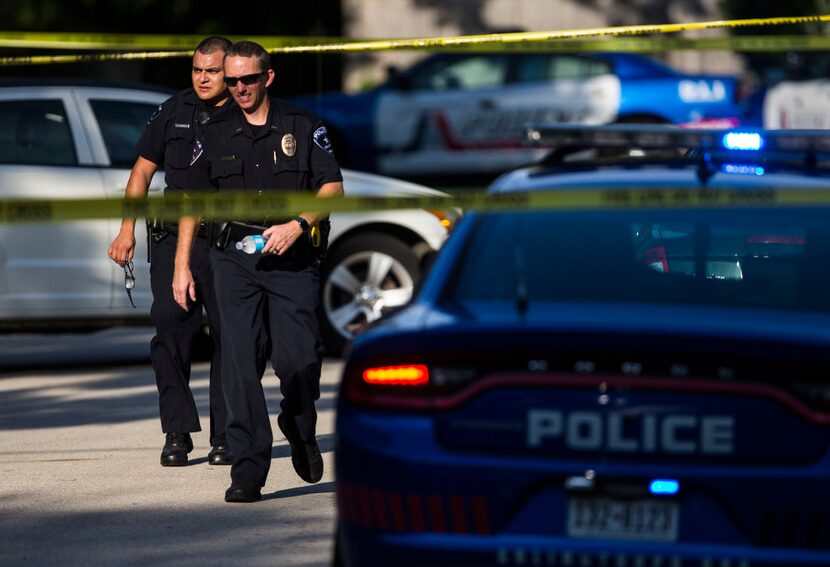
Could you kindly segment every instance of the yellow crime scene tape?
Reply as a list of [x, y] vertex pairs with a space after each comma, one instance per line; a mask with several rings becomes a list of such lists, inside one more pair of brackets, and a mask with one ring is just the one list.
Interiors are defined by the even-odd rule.
[[[96, 49], [119, 50], [163, 50], [167, 49], [192, 51], [205, 37], [204, 35], [123, 34], [117, 33], [81, 33], [0, 31], [0, 47], [9, 48], [71, 49], [90, 50]], [[347, 38], [303, 36], [251, 36], [230, 35], [226, 37], [232, 41], [248, 40], [256, 42], [267, 48], [272, 48], [315, 44], [327, 44], [351, 41]]]
[[[605, 41], [578, 48], [576, 40], [599, 37], [616, 38], [652, 34], [665, 34], [691, 31], [830, 22], [830, 15], [769, 18], [591, 28], [575, 30], [528, 32], [406, 39], [364, 40], [341, 40], [337, 38], [319, 38], [314, 44], [314, 38], [278, 37], [259, 37], [249, 38], [262, 44], [270, 53], [338, 53], [388, 50], [513, 49], [539, 42], [539, 49], [559, 50], [555, 42], [569, 41], [568, 50], [605, 51], [618, 49]], [[156, 59], [191, 56], [192, 48], [200, 40], [193, 36], [145, 35], [137, 34], [88, 34], [21, 32], [0, 32], [0, 47], [37, 47], [93, 49], [96, 44], [98, 49], [134, 49], [141, 47], [149, 50], [140, 52], [21, 56], [0, 58], [0, 66], [48, 64], [113, 60]], [[629, 51], [659, 51], [669, 49], [736, 49], [733, 45], [749, 51], [804, 49], [826, 49], [822, 36], [809, 36], [817, 39], [805, 41], [797, 36], [780, 36], [774, 41], [766, 41], [764, 37], [691, 39], [673, 42], [660, 41], [618, 42], [621, 50], [627, 45]], [[171, 47], [189, 48], [175, 51], [152, 51], [148, 49]]]
[[164, 198], [124, 199], [120, 198], [47, 200], [11, 199], [0, 201], [0, 223], [46, 223], [90, 219], [141, 217], [175, 220], [183, 216], [195, 216], [208, 220], [253, 219], [284, 217], [307, 211], [347, 213], [409, 209], [500, 211], [533, 210], [595, 210], [629, 208], [696, 208], [806, 206], [830, 206], [830, 189], [823, 188], [809, 189], [684, 189], [668, 188], [559, 190], [493, 194], [477, 191], [456, 194], [448, 197], [352, 197], [319, 199], [307, 192], [277, 192], [261, 195], [244, 192], [213, 192], [190, 197], [170, 195]]
[[[574, 39], [529, 41], [523, 42], [463, 44], [448, 46], [431, 46], [411, 49], [438, 52], [483, 52], [494, 53], [517, 52], [562, 53], [618, 52], [633, 53], [659, 53], [671, 51], [723, 51], [746, 52], [809, 51], [830, 50], [830, 36], [816, 35], [748, 35], [704, 38], [648, 37], [613, 37], [602, 39]], [[29, 64], [72, 63], [89, 61], [159, 59], [189, 57], [192, 53], [192, 46], [197, 44], [200, 39], [187, 40], [191, 43], [181, 42], [186, 51], [156, 51], [100, 54], [75, 54], [40, 56], [23, 56], [0, 58], [0, 64], [21, 66]], [[51, 47], [85, 49], [124, 49], [124, 44], [86, 43], [51, 45], [47, 42], [34, 41], [29, 45], [12, 45], [18, 47], [40, 48]], [[244, 38], [259, 43], [274, 53], [277, 48], [272, 45], [280, 42], [284, 45], [306, 43], [312, 40], [305, 38]], [[339, 38], [328, 38], [331, 43], [346, 41]], [[6, 42], [0, 38], [0, 47], [7, 43], [11, 46], [14, 42]], [[160, 49], [148, 41], [148, 48]], [[268, 46], [266, 39], [272, 40]], [[321, 38], [316, 41], [327, 41]]]
[[591, 39], [525, 42], [521, 43], [485, 44], [477, 44], [433, 49], [434, 51], [451, 52], [488, 52], [579, 53], [611, 52], [622, 53], [661, 53], [671, 51], [722, 51], [745, 52], [806, 51], [820, 51], [830, 49], [830, 36], [808, 35], [804, 36], [786, 35], [754, 36], [734, 36], [702, 38], [650, 37], [616, 37], [604, 39]]

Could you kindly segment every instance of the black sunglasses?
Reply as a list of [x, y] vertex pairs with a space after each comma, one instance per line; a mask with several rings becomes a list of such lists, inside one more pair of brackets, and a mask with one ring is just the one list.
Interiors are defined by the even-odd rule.
[[224, 81], [228, 86], [232, 87], [236, 87], [237, 83], [241, 81], [244, 85], [248, 86], [253, 84], [257, 82], [261, 76], [263, 76], [267, 71], [263, 71], [258, 73], [245, 75], [240, 77], [231, 77], [225, 76]]

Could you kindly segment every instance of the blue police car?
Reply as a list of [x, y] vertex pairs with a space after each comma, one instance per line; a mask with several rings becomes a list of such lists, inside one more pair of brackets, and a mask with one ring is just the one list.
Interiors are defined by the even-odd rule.
[[377, 88], [359, 95], [336, 93], [295, 100], [318, 113], [327, 124], [340, 162], [349, 167], [399, 177], [496, 174], [537, 160], [545, 151], [522, 144], [524, 125], [544, 122], [598, 124], [615, 122], [692, 123], [715, 119], [730, 120], [740, 115], [736, 102], [736, 79], [724, 76], [682, 74], [648, 57], [630, 54], [493, 53], [441, 53], [427, 58], [404, 72], [397, 73]]
[[357, 339], [345, 365], [337, 412], [336, 479], [338, 514], [336, 565], [395, 566], [720, 567], [830, 565], [830, 179], [822, 160], [830, 151], [830, 135], [810, 133], [710, 132], [663, 128], [532, 128], [531, 140], [559, 148], [542, 164], [506, 174], [492, 185], [493, 201], [519, 210], [468, 212], [441, 252], [415, 302]]

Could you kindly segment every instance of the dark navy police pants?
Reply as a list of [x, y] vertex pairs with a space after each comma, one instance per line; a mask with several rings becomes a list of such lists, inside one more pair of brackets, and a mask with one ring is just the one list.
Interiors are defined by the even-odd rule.
[[221, 384], [221, 359], [219, 314], [216, 305], [216, 299], [206, 240], [201, 237], [195, 238], [191, 255], [191, 271], [196, 284], [197, 300], [188, 311], [183, 310], [173, 299], [172, 284], [177, 237], [171, 233], [158, 242], [151, 239], [151, 285], [153, 296], [151, 317], [157, 333], [151, 342], [151, 360], [155, 373], [159, 395], [160, 415], [163, 432], [193, 432], [201, 430], [197, 409], [190, 386], [192, 340], [200, 330], [202, 319], [202, 306], [206, 308], [214, 350], [211, 362], [209, 390], [210, 424], [210, 441], [212, 445], [225, 444], [226, 406]]
[[273, 369], [279, 379], [282, 396], [281, 411], [285, 418], [293, 419], [304, 441], [314, 440], [317, 417], [314, 402], [319, 399], [322, 350], [317, 315], [319, 307], [319, 272], [316, 257], [306, 254], [289, 257], [245, 253], [236, 249], [232, 243], [226, 250], [210, 250], [222, 329], [221, 343], [223, 387], [228, 408], [227, 441], [234, 458], [231, 474], [232, 479], [264, 485], [270, 468], [273, 434], [261, 381], [269, 358]]

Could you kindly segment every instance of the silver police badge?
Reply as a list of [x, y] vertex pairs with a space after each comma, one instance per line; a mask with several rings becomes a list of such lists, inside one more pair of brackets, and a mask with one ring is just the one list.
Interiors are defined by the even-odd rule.
[[281, 141], [281, 147], [284, 154], [289, 158], [294, 156], [296, 152], [296, 139], [291, 133], [284, 135]]

